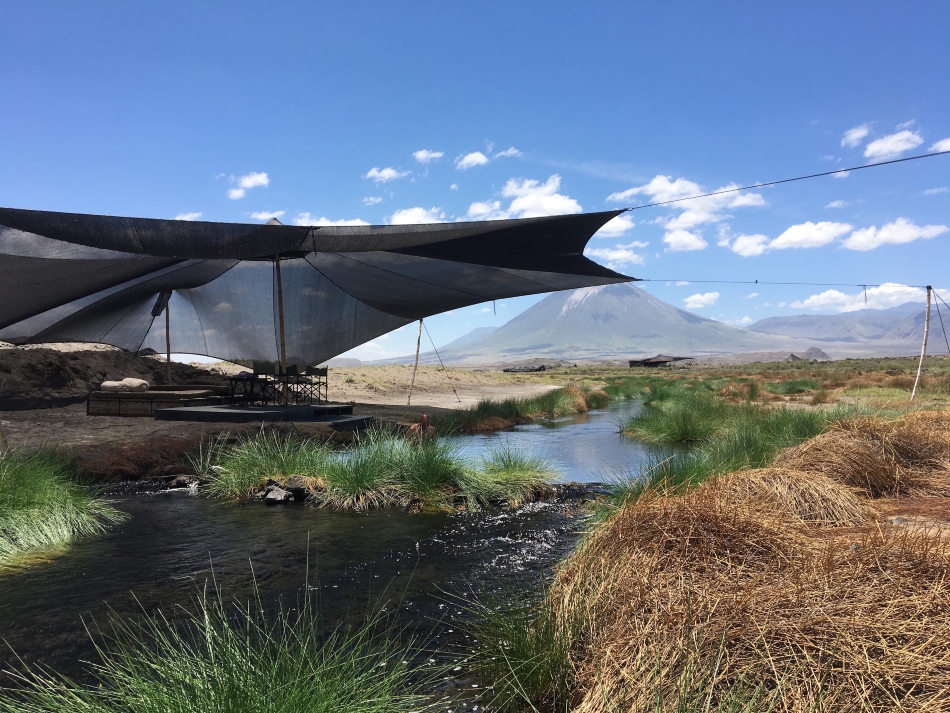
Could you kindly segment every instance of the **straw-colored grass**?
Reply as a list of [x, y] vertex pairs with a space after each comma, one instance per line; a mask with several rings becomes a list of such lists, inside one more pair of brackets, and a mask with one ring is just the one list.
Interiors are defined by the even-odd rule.
[[875, 513], [866, 500], [859, 497], [854, 490], [832, 480], [821, 474], [771, 467], [743, 471], [723, 477], [720, 486], [728, 497], [738, 502], [766, 503], [803, 523], [821, 527], [848, 527], [866, 524]]
[[843, 431], [833, 430], [819, 435], [799, 445], [779, 453], [774, 462], [776, 467], [822, 474], [844, 486], [863, 490], [868, 497], [893, 497], [901, 493], [900, 474], [896, 464], [883, 456], [872, 443]]
[[944, 644], [950, 633], [950, 558], [940, 540], [889, 531], [869, 536], [855, 546], [833, 540], [828, 544], [808, 535], [800, 520], [766, 502], [737, 501], [727, 482], [713, 481], [688, 494], [672, 497], [649, 495], [625, 506], [562, 568], [548, 602], [563, 618], [576, 617], [579, 607], [588, 625], [574, 643], [573, 665], [576, 671], [575, 712], [596, 713], [618, 710], [682, 710], [682, 689], [688, 678], [701, 683], [688, 710], [704, 710], [696, 701], [709, 701], [713, 710], [745, 688], [746, 698], [779, 691], [783, 710], [802, 711], [821, 708], [838, 711], [893, 710], [946, 710], [950, 703], [950, 652]]

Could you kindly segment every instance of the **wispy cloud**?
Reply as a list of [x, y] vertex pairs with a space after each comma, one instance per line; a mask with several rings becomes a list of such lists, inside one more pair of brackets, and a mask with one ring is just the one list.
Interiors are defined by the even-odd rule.
[[846, 131], [841, 140], [841, 147], [855, 147], [859, 145], [865, 137], [867, 137], [870, 132], [870, 128], [869, 124], [862, 124]]
[[605, 262], [609, 268], [619, 271], [626, 265], [645, 265], [645, 258], [641, 255], [637, 253], [628, 246], [618, 244], [613, 248], [589, 248], [585, 250], [584, 254], [589, 257], [597, 258]]
[[439, 208], [435, 207], [428, 209], [421, 207], [413, 207], [395, 211], [388, 222], [393, 225], [398, 225], [436, 223], [446, 222], [444, 212]]
[[422, 164], [426, 164], [440, 159], [444, 156], [444, 152], [440, 151], [434, 151], [424, 149], [413, 152], [413, 156], [416, 161]]
[[486, 155], [479, 151], [475, 151], [458, 157], [455, 161], [455, 167], [460, 170], [467, 170], [474, 167], [487, 164], [490, 160]]
[[275, 218], [279, 218], [284, 215], [285, 211], [281, 210], [271, 212], [263, 211], [255, 212], [251, 213], [251, 217], [256, 220], [262, 220], [266, 221]]
[[864, 156], [873, 161], [880, 161], [896, 158], [905, 152], [915, 148], [923, 143], [923, 138], [914, 131], [904, 130], [893, 134], [882, 137], [871, 142], [865, 147]]
[[331, 220], [325, 217], [318, 218], [308, 212], [300, 212], [293, 221], [295, 225], [302, 226], [363, 226], [370, 224], [362, 219], [349, 219]]
[[362, 202], [366, 205], [373, 205], [381, 203], [383, 200], [383, 198], [378, 196], [367, 196], [362, 199]]
[[460, 189], [459, 188], [457, 183], [454, 183], [450, 185], [450, 190], [453, 191], [457, 191]]
[[950, 151], [950, 138], [946, 138], [936, 142], [930, 146], [929, 151], [932, 152], [937, 152]]
[[850, 171], [845, 170], [841, 171], [832, 174], [833, 179], [845, 179], [850, 175]]
[[180, 213], [175, 216], [175, 220], [190, 221], [195, 221], [201, 218], [203, 212], [189, 212], [185, 213]]
[[507, 149], [503, 151], [496, 153], [493, 158], [513, 157], [522, 155], [522, 152], [512, 146]]
[[744, 297], [743, 299], [751, 299], [759, 296], [759, 293], [755, 292], [752, 292]]
[[899, 124], [895, 127], [895, 130], [899, 131], [904, 129], [908, 129], [916, 123], [916, 119], [911, 119], [911, 120], [903, 122]]
[[825, 208], [843, 208], [848, 206], [849, 202], [840, 199], [831, 202], [826, 205]]
[[934, 188], [923, 190], [923, 196], [929, 196], [946, 193], [950, 193], [950, 187], [938, 187]]
[[371, 179], [378, 183], [383, 183], [402, 178], [409, 175], [411, 171], [400, 171], [392, 167], [386, 167], [381, 169], [377, 167], [373, 167], [365, 174], [364, 178]]
[[714, 305], [721, 294], [717, 292], [709, 292], [707, 293], [698, 293], [688, 297], [683, 300], [684, 304], [687, 309], [701, 309], [705, 307]]
[[899, 218], [895, 221], [884, 225], [879, 228], [873, 227], [856, 230], [843, 243], [843, 247], [853, 250], [862, 251], [868, 251], [886, 244], [905, 244], [921, 239], [930, 239], [948, 232], [950, 228], [944, 225], [934, 225], [918, 226], [904, 218]]

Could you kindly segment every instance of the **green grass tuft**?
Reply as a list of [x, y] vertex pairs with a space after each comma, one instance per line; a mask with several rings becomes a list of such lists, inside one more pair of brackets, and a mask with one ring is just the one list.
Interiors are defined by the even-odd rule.
[[309, 597], [301, 608], [280, 608], [276, 614], [265, 615], [259, 602], [245, 606], [226, 605], [220, 596], [201, 595], [193, 611], [181, 611], [174, 620], [158, 615], [133, 625], [114, 619], [111, 636], [97, 648], [102, 663], [89, 666], [94, 685], [83, 685], [39, 668], [11, 674], [15, 684], [0, 691], [0, 712], [69, 713], [159, 713], [201, 711], [248, 713], [264, 711], [304, 713], [384, 713], [429, 710], [422, 688], [430, 688], [439, 669], [408, 664], [419, 656], [411, 646], [396, 645], [374, 623], [324, 634], [315, 607]]
[[52, 451], [41, 451], [25, 453], [6, 451], [0, 453], [0, 569], [23, 563], [32, 555], [60, 548], [81, 537], [100, 534], [106, 530], [108, 524], [123, 521], [127, 516], [98, 496], [95, 490], [78, 482], [69, 461], [62, 455]]
[[776, 394], [790, 395], [803, 393], [807, 391], [814, 391], [821, 388], [821, 383], [813, 379], [804, 378], [765, 384], [766, 390], [771, 393]]

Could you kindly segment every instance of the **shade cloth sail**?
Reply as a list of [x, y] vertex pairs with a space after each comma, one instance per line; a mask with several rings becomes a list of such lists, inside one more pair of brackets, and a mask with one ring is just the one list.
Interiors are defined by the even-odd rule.
[[582, 256], [590, 236], [621, 211], [513, 220], [394, 226], [292, 226], [143, 219], [0, 208], [0, 340], [18, 343], [76, 341], [106, 343], [134, 352], [145, 346], [164, 351], [164, 320], [154, 316], [157, 297], [168, 291], [173, 351], [237, 360], [278, 358], [276, 290], [273, 259], [280, 254], [287, 341], [287, 362], [316, 364], [412, 321], [449, 310], [496, 299], [632, 280]]

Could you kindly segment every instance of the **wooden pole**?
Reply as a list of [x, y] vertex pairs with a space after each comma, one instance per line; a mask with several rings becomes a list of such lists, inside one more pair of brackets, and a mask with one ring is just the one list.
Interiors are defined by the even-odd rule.
[[0, 424], [0, 453], [4, 452], [9, 450], [9, 446], [1, 422]]
[[927, 295], [925, 319], [923, 342], [919, 365], [914, 385], [910, 399], [912, 400], [915, 398], [919, 385], [921, 379], [923, 362], [926, 354], [927, 345], [929, 333], [929, 325], [931, 309], [931, 295], [932, 287], [927, 285]]
[[420, 350], [422, 329], [423, 323], [420, 318], [419, 323], [417, 339], [417, 348], [416, 350], [414, 367], [406, 406], [411, 405], [411, 395], [413, 388], [417, 370]]
[[283, 404], [286, 406], [288, 402], [288, 390], [286, 364], [285, 328], [283, 302], [280, 257], [279, 252], [275, 257], [276, 280], [277, 284], [280, 348], [280, 356]]
[[171, 295], [169, 295], [165, 305], [165, 322], [166, 344], [166, 367], [167, 383], [172, 385], [171, 358], [170, 335], [170, 299]]

